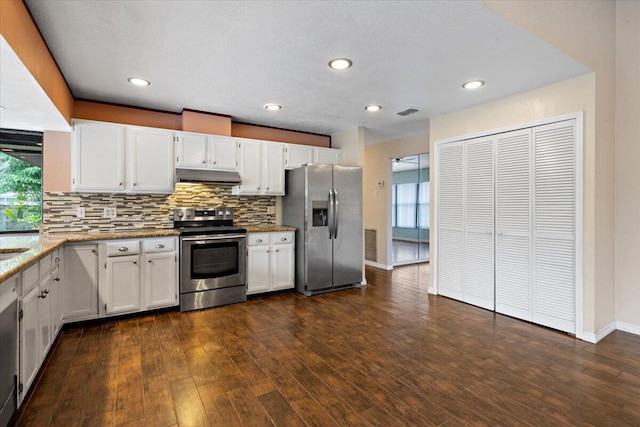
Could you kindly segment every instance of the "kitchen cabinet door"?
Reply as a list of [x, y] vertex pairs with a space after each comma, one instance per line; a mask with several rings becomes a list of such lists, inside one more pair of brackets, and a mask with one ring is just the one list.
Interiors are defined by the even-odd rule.
[[210, 169], [238, 171], [238, 143], [236, 138], [232, 138], [219, 136], [209, 136], [210, 158], [209, 163]]
[[177, 259], [176, 252], [161, 252], [144, 255], [144, 268], [145, 268], [143, 293], [145, 297], [145, 309], [150, 309], [173, 306], [178, 304]]
[[287, 144], [285, 147], [285, 169], [289, 170], [301, 167], [305, 164], [313, 162], [313, 150], [311, 146], [300, 145], [296, 144]]
[[51, 285], [52, 279], [50, 274], [48, 274], [40, 281], [40, 294], [37, 302], [39, 337], [38, 349], [39, 353], [39, 360], [43, 361], [51, 345], [53, 337], [52, 334], [52, 308]]
[[239, 172], [241, 179], [241, 184], [232, 188], [232, 194], [250, 194], [257, 195], [261, 193], [262, 169], [262, 141], [243, 139], [239, 141]]
[[127, 169], [126, 190], [132, 192], [156, 193], [171, 194], [174, 190], [173, 132], [160, 129], [127, 127], [126, 133], [127, 155]]
[[268, 195], [285, 195], [285, 188], [284, 180], [285, 176], [284, 167], [284, 148], [283, 144], [277, 143], [263, 143], [263, 158], [262, 193]]
[[247, 294], [252, 294], [266, 292], [271, 290], [271, 277], [270, 246], [248, 246], [247, 269]]
[[63, 275], [64, 279], [62, 289], [62, 299], [63, 319], [67, 320], [72, 319], [75, 321], [96, 318], [98, 315], [98, 260], [97, 245], [94, 244], [90, 245], [70, 245], [64, 247], [64, 271]]
[[20, 376], [19, 381], [24, 388], [20, 394], [20, 401], [25, 396], [31, 385], [38, 371], [41, 360], [39, 349], [40, 335], [38, 309], [38, 302], [40, 299], [40, 289], [37, 285], [26, 295], [20, 301], [20, 305], [21, 317], [19, 326], [20, 328], [20, 353], [19, 357], [20, 371]]
[[341, 150], [337, 149], [326, 148], [318, 147], [313, 147], [313, 162], [316, 163], [328, 164], [341, 165]]
[[61, 278], [59, 272], [59, 268], [56, 267], [52, 272], [52, 278], [50, 291], [49, 296], [51, 300], [51, 319], [52, 337], [52, 341], [56, 337], [60, 329], [61, 323], [61, 315], [60, 304], [61, 300], [60, 296], [61, 290]]
[[294, 273], [294, 244], [286, 244], [284, 245], [273, 245], [271, 251], [271, 260], [272, 290], [292, 289], [295, 284]]
[[209, 144], [207, 135], [194, 133], [180, 132], [176, 132], [176, 166], [187, 168], [207, 168], [208, 150]]
[[72, 142], [72, 190], [92, 192], [119, 191], [124, 190], [124, 149], [125, 127], [122, 125], [98, 122], [80, 122], [74, 124]]
[[128, 256], [109, 257], [106, 261], [106, 283], [100, 285], [100, 291], [102, 298], [105, 303], [104, 310], [105, 315], [112, 315], [140, 311], [140, 285], [139, 281], [140, 273], [139, 263], [140, 259], [140, 255], [130, 255]]

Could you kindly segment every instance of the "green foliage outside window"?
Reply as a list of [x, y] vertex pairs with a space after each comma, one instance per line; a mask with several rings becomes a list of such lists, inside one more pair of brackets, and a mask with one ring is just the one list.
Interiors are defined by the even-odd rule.
[[0, 152], [0, 195], [4, 196], [5, 200], [10, 200], [9, 204], [3, 202], [0, 214], [1, 224], [0, 231], [14, 230], [37, 229], [41, 222], [42, 176], [42, 168]]

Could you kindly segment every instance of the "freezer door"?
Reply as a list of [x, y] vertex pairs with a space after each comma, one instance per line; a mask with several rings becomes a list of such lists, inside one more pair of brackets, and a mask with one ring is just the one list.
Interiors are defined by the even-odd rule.
[[310, 164], [306, 166], [306, 210], [305, 231], [306, 270], [305, 291], [311, 292], [332, 287], [332, 241], [330, 237], [329, 202], [332, 185], [332, 165]]
[[333, 286], [340, 286], [362, 282], [363, 248], [362, 202], [362, 169], [358, 167], [352, 167], [335, 165], [333, 171], [334, 192], [336, 202], [334, 207], [336, 220], [334, 225], [333, 256], [334, 261], [333, 270]]

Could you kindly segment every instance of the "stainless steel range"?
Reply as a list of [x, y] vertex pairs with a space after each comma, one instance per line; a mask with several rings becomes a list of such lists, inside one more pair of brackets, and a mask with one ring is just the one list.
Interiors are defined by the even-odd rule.
[[233, 209], [221, 207], [215, 208], [178, 208], [173, 211], [174, 229], [180, 231], [180, 311], [187, 311], [246, 301], [246, 229], [233, 226]]

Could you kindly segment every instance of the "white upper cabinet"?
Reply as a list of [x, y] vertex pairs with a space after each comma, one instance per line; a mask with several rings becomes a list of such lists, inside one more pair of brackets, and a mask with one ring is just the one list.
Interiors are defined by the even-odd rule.
[[256, 195], [261, 193], [262, 170], [262, 141], [243, 139], [239, 141], [239, 172], [241, 179], [241, 184], [232, 188], [233, 194], [252, 194]]
[[124, 191], [124, 154], [125, 126], [116, 124], [97, 122], [79, 122], [74, 124], [72, 143], [72, 190], [76, 191], [111, 192]]
[[313, 147], [313, 162], [315, 163], [332, 164], [337, 165], [341, 164], [341, 150], [337, 149], [326, 148], [318, 147]]
[[126, 131], [127, 165], [126, 183], [125, 187], [126, 191], [153, 193], [172, 193], [174, 189], [173, 140], [173, 132], [160, 129], [132, 127], [127, 127]]
[[210, 155], [209, 157], [210, 167], [217, 170], [225, 170], [238, 171], [238, 143], [236, 138], [233, 138], [221, 136], [209, 136], [208, 138], [210, 150], [209, 151]]
[[189, 168], [238, 171], [238, 143], [236, 138], [221, 136], [208, 135], [188, 132], [176, 132], [176, 166], [184, 168]]
[[263, 152], [262, 156], [263, 160], [262, 179], [263, 194], [270, 195], [284, 195], [284, 190], [285, 186], [284, 182], [285, 178], [284, 165], [284, 145], [280, 143], [271, 143], [265, 142], [262, 148]]
[[298, 168], [308, 163], [313, 163], [313, 147], [304, 145], [294, 144], [285, 144], [285, 169], [289, 170], [292, 169]]
[[207, 135], [201, 134], [182, 132], [176, 132], [176, 166], [188, 168], [207, 168], [208, 150], [208, 145]]

